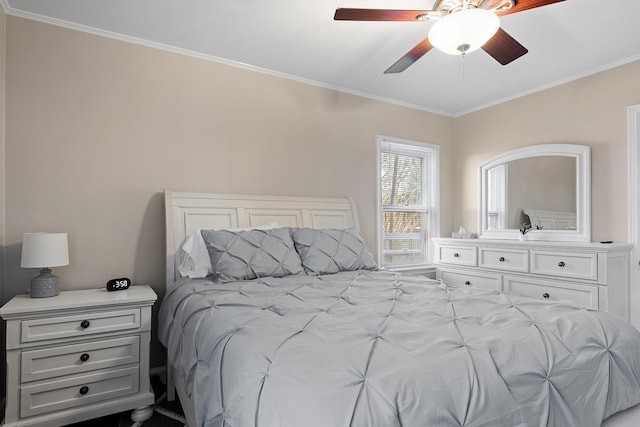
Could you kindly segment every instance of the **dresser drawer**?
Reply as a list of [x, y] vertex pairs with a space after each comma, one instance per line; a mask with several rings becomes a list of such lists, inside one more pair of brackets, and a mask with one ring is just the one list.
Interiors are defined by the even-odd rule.
[[441, 270], [441, 280], [448, 285], [459, 287], [466, 287], [487, 289], [494, 290], [501, 290], [501, 276], [476, 272], [470, 273], [458, 271]]
[[441, 246], [439, 249], [440, 262], [445, 263], [458, 265], [473, 266], [477, 266], [477, 253], [475, 247], [465, 247], [445, 246]]
[[491, 268], [509, 271], [528, 272], [528, 250], [508, 249], [481, 248], [478, 249], [478, 267]]
[[84, 343], [26, 351], [21, 352], [21, 381], [26, 382], [61, 376], [86, 372], [125, 365], [139, 362], [139, 347], [140, 337], [136, 335], [122, 338], [93, 341]]
[[22, 387], [20, 395], [20, 416], [25, 417], [82, 406], [137, 393], [139, 388], [139, 377], [138, 366], [126, 368], [102, 371], [91, 374], [75, 376], [54, 381], [48, 381]]
[[504, 275], [503, 280], [504, 291], [515, 293], [526, 296], [551, 301], [564, 301], [589, 308], [598, 309], [598, 286], [564, 283], [538, 279], [527, 277], [517, 277]]
[[592, 280], [596, 281], [598, 277], [597, 267], [598, 265], [597, 258], [597, 254], [563, 253], [557, 253], [542, 251], [530, 250], [530, 259], [531, 273], [550, 275]]
[[87, 336], [103, 333], [116, 332], [124, 330], [133, 331], [140, 329], [140, 309], [130, 309], [128, 310], [97, 312], [89, 312], [84, 314], [69, 316], [61, 316], [21, 321], [21, 343]]

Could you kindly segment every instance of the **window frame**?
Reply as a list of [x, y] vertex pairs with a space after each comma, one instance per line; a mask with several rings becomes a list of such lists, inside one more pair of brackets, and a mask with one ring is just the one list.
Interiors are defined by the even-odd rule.
[[509, 193], [508, 188], [508, 164], [506, 163], [493, 167], [487, 171], [487, 187], [489, 187], [487, 204], [488, 230], [503, 230], [507, 228], [507, 215], [508, 197]]
[[[376, 225], [378, 265], [384, 268], [395, 270], [411, 270], [418, 269], [433, 265], [434, 261], [434, 246], [432, 238], [440, 237], [440, 205], [439, 182], [440, 168], [439, 157], [440, 147], [437, 145], [383, 136], [376, 136], [376, 208], [377, 218]], [[423, 235], [431, 236], [425, 243], [426, 262], [407, 264], [396, 264], [384, 265], [384, 245], [385, 237], [383, 227], [383, 216], [386, 211], [403, 211], [428, 212], [429, 229], [423, 231]], [[414, 206], [382, 206], [382, 184], [381, 180], [382, 164], [382, 157], [383, 152], [388, 152], [423, 157], [425, 161], [425, 168], [422, 185], [423, 201], [422, 205]]]

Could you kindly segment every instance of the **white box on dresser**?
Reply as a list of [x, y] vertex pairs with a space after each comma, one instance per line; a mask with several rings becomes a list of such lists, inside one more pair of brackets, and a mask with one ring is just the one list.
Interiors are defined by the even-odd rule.
[[572, 301], [577, 304], [614, 313], [628, 320], [629, 316], [630, 256], [631, 244], [617, 244], [500, 240], [486, 239], [463, 239], [439, 238], [434, 240], [438, 279], [455, 286], [473, 286], [516, 293], [543, 299]]
[[5, 426], [60, 426], [133, 409], [132, 418], [139, 421], [151, 416], [154, 399], [149, 380], [149, 346], [151, 334], [151, 308], [158, 297], [149, 286], [132, 286], [126, 290], [111, 292], [101, 289], [65, 291], [52, 298], [31, 298], [26, 294], [16, 296], [0, 309], [0, 314], [6, 321], [6, 339], [7, 358]]

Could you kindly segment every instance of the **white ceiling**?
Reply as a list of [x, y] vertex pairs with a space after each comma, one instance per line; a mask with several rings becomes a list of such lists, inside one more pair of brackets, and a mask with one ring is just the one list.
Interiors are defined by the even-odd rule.
[[450, 116], [457, 116], [615, 66], [640, 59], [640, 0], [570, 0], [501, 17], [501, 27], [530, 50], [528, 54], [506, 66], [502, 66], [482, 50], [469, 54], [465, 58], [450, 56], [433, 49], [401, 74], [384, 75], [384, 71], [427, 35], [431, 22], [367, 22], [333, 21], [333, 15], [337, 7], [404, 9], [431, 9], [434, 0], [190, 0], [0, 0], [6, 13], [90, 32], [172, 50], [221, 62]]

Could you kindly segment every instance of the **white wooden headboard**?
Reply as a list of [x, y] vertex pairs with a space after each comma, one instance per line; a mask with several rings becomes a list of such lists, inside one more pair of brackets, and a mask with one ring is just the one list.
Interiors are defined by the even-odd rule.
[[529, 208], [524, 208], [523, 212], [529, 217], [531, 226], [535, 229], [554, 230], [576, 230], [577, 220], [575, 212], [565, 212], [553, 211]]
[[288, 197], [284, 196], [263, 196], [175, 192], [165, 190], [166, 250], [166, 284], [168, 285], [177, 279], [176, 255], [187, 237], [199, 229], [225, 229], [256, 226], [276, 221], [280, 227], [341, 228], [352, 227], [359, 228], [357, 213], [354, 202], [349, 198]]

